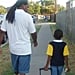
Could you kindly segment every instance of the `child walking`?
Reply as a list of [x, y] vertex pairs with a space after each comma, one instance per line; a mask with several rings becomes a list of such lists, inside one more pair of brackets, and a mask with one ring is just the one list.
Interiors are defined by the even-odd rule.
[[61, 38], [63, 37], [63, 33], [62, 30], [58, 29], [56, 31], [55, 29], [54, 36], [55, 40], [54, 40], [50, 42], [49, 42], [47, 50], [47, 53], [46, 53], [48, 57], [47, 56], [47, 61], [45, 66], [44, 69], [46, 72], [48, 69], [48, 67], [50, 63], [51, 71], [51, 75], [61, 75], [63, 71], [64, 67], [65, 64], [66, 69], [67, 73], [70, 69], [69, 70], [68, 59], [69, 52], [68, 47], [65, 41], [64, 43], [62, 39]]

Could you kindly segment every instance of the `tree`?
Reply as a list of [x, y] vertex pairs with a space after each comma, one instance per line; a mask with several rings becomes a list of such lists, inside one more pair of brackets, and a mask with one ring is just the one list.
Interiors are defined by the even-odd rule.
[[32, 4], [29, 4], [28, 12], [31, 14], [35, 13], [34, 12], [33, 8], [34, 10], [34, 8]]
[[30, 14], [40, 14], [40, 5], [37, 3], [30, 2], [29, 5], [29, 9], [28, 10]]
[[66, 9], [64, 8], [66, 7], [58, 5], [58, 7], [57, 5], [58, 11], [62, 11]]
[[[57, 9], [56, 10], [57, 6], [57, 0], [42, 0], [42, 4], [41, 11], [43, 13], [51, 14], [49, 13], [53, 14], [51, 13], [56, 13]], [[46, 10], [46, 11], [45, 12], [45, 10]]]
[[40, 14], [40, 7], [38, 3], [35, 3], [34, 6], [34, 13], [36, 14]]
[[0, 14], [5, 14], [7, 11], [5, 7], [1, 6], [0, 7]]
[[54, 0], [45, 0], [43, 1], [45, 5], [45, 6], [52, 5], [54, 5]]

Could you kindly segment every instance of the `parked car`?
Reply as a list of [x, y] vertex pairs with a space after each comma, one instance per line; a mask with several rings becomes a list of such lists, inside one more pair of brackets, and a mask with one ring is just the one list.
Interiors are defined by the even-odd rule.
[[37, 22], [38, 18], [36, 15], [32, 15], [33, 21], [35, 24]]

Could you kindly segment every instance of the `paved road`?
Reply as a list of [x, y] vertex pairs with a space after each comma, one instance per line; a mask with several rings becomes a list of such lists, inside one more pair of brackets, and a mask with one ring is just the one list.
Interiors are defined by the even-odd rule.
[[[45, 53], [46, 53], [47, 46], [49, 41], [53, 40], [52, 31], [51, 33], [50, 26], [49, 25], [45, 25], [43, 24], [38, 34], [38, 46], [36, 48], [32, 47], [33, 48], [33, 52], [32, 56], [31, 63], [30, 73], [27, 75], [39, 75], [39, 68], [44, 66], [46, 62], [46, 59], [47, 57]], [[50, 71], [46, 72], [42, 71], [42, 75], [50, 75]]]

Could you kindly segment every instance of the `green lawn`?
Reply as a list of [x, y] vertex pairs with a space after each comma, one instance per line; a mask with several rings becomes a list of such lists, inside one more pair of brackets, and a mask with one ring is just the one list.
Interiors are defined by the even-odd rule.
[[9, 69], [10, 65], [10, 55], [8, 45], [9, 44], [5, 45], [2, 49], [2, 54], [0, 56], [0, 75], [5, 75], [7, 74], [2, 74]]
[[69, 73], [66, 73], [66, 75], [75, 75], [75, 73], [71, 72], [67, 72]]
[[0, 74], [3, 75], [14, 75], [13, 70], [10, 64], [7, 69], [7, 70], [4, 71]]

